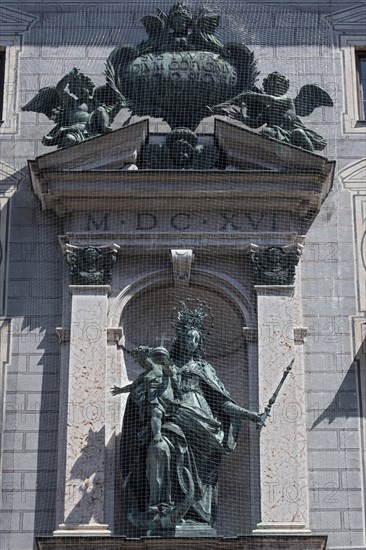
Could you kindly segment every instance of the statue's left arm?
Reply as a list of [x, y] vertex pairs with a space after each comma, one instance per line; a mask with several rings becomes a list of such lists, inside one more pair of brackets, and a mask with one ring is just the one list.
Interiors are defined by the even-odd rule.
[[250, 411], [242, 407], [231, 401], [226, 401], [223, 406], [223, 411], [227, 414], [232, 418], [240, 419], [242, 420], [247, 419], [254, 422], [259, 429], [265, 426], [263, 419], [261, 414], [253, 411]]
[[71, 71], [64, 76], [56, 85], [56, 91], [62, 103], [66, 105], [75, 102], [74, 98], [71, 95], [66, 89], [67, 86], [72, 78], [78, 75], [79, 71], [75, 66]]

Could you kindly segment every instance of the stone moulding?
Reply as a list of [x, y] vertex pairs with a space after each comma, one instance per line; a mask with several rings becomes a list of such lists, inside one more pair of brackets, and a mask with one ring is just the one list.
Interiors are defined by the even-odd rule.
[[[107, 341], [112, 343], [119, 342], [122, 337], [122, 329], [119, 327], [107, 327]], [[56, 333], [59, 339], [59, 343], [70, 342], [71, 330], [70, 328], [56, 327]]]
[[[250, 327], [243, 327], [243, 333], [244, 339], [246, 343], [254, 343], [258, 341], [258, 329]], [[306, 327], [294, 327], [294, 343], [299, 345], [300, 344], [304, 344], [309, 329]]]
[[[100, 170], [87, 173], [49, 170], [43, 171], [42, 175], [38, 172], [36, 161], [30, 161], [29, 165], [34, 189], [42, 204], [44, 209], [54, 210], [57, 214], [62, 216], [73, 211], [101, 211], [109, 208], [112, 200], [114, 208], [122, 207], [126, 200], [139, 199], [143, 193], [144, 199], [155, 205], [167, 200], [180, 201], [181, 207], [192, 208], [198, 199], [206, 200], [210, 199], [211, 209], [222, 209], [222, 194], [227, 192], [226, 207], [236, 207], [239, 201], [244, 201], [248, 209], [273, 212], [279, 210], [296, 213], [303, 218], [311, 211], [318, 211], [325, 196], [323, 186], [318, 173], [299, 174], [274, 173], [269, 170], [243, 171], [232, 172], [220, 171], [197, 172], [191, 171], [140, 171]], [[146, 206], [146, 201], [140, 208]]]
[[[210, 248], [224, 252], [228, 250], [238, 251], [247, 256], [250, 252], [259, 250], [269, 242], [276, 246], [281, 246], [284, 250], [301, 252], [305, 241], [305, 235], [299, 235], [295, 232], [244, 232], [238, 231], [225, 233], [219, 232], [212, 232], [207, 234], [187, 232], [179, 234], [179, 242], [186, 249], [195, 249]], [[177, 241], [177, 234], [173, 232], [152, 233], [144, 232], [132, 234], [128, 233], [107, 231], [98, 231], [94, 232], [68, 232], [64, 235], [59, 235], [59, 242], [63, 251], [69, 243], [78, 246], [84, 246], [90, 242], [91, 237], [98, 246], [106, 246], [112, 242], [119, 245], [124, 254], [133, 254], [142, 250], [150, 255], [159, 254], [163, 251], [171, 252]]]
[[[249, 535], [230, 538], [195, 537], [184, 539], [163, 539], [158, 537], [152, 538], [146, 537], [131, 539], [124, 537], [89, 537], [67, 538], [67, 550], [80, 550], [84, 548], [90, 550], [133, 550], [192, 550], [212, 550], [212, 548], [219, 548], [223, 550], [259, 550], [265, 548], [271, 548], [271, 550], [279, 550], [301, 548], [308, 550], [326, 550], [327, 536], [319, 535]], [[38, 550], [65, 550], [65, 540], [61, 537], [37, 537], [36, 541]]]

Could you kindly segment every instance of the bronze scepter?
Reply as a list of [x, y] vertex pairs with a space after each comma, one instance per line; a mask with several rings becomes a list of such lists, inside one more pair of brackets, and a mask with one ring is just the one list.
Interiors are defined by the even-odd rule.
[[271, 397], [268, 402], [264, 409], [264, 412], [260, 414], [262, 426], [261, 424], [260, 428], [264, 427], [264, 422], [270, 414], [271, 409], [276, 400], [280, 390], [284, 382], [292, 368], [292, 366], [295, 360], [295, 358], [294, 357], [288, 366], [285, 370], [282, 376], [281, 380], [272, 396]]

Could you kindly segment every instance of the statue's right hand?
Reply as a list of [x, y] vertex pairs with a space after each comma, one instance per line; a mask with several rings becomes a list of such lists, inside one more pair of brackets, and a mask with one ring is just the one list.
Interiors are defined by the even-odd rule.
[[113, 388], [111, 388], [110, 393], [114, 396], [120, 393], [122, 393], [121, 390], [123, 389], [117, 386], [115, 384]]
[[266, 427], [265, 421], [268, 416], [270, 416], [270, 414], [266, 412], [262, 412], [264, 413], [257, 413], [257, 417], [255, 421], [256, 423], [256, 427], [259, 431], [260, 430], [264, 427]]

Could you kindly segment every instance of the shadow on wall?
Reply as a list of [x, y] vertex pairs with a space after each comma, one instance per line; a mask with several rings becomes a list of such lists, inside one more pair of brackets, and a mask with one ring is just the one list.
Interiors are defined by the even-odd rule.
[[[7, 390], [11, 399], [11, 393], [18, 396], [17, 405], [7, 410], [7, 428], [24, 432], [24, 444], [19, 459], [20, 467], [14, 474], [21, 473], [25, 483], [20, 486], [22, 502], [35, 498], [34, 517], [29, 513], [29, 537], [32, 538], [30, 530], [34, 529], [35, 534], [46, 534], [54, 532], [56, 522], [55, 518], [58, 434], [59, 384], [59, 357], [60, 349], [54, 327], [61, 325], [62, 257], [57, 240], [59, 222], [53, 214], [41, 212], [39, 203], [33, 193], [28, 175], [28, 168], [24, 167], [9, 179], [9, 185], [14, 185], [14, 178], [18, 182], [17, 189], [10, 201], [11, 212], [8, 230], [8, 243], [4, 259], [7, 263], [8, 274], [6, 316], [11, 318], [12, 361], [7, 374]], [[1, 185], [3, 191], [8, 179], [3, 179]]]
[[310, 429], [311, 431], [318, 426], [321, 422], [328, 421], [329, 425], [341, 418], [361, 417], [365, 406], [366, 368], [366, 338], [362, 343], [333, 400], [314, 421]]
[[95, 516], [97, 501], [102, 502], [102, 510], [104, 507], [103, 499], [104, 485], [104, 471], [98, 471], [95, 466], [100, 460], [95, 461], [94, 457], [104, 451], [105, 431], [104, 427], [95, 432], [90, 428], [86, 439], [86, 443], [77, 459], [73, 465], [70, 472], [70, 480], [76, 482], [68, 484], [68, 492], [65, 496], [66, 503], [74, 506], [66, 518], [66, 523], [76, 525], [97, 522], [103, 522], [103, 518], [99, 518]]

